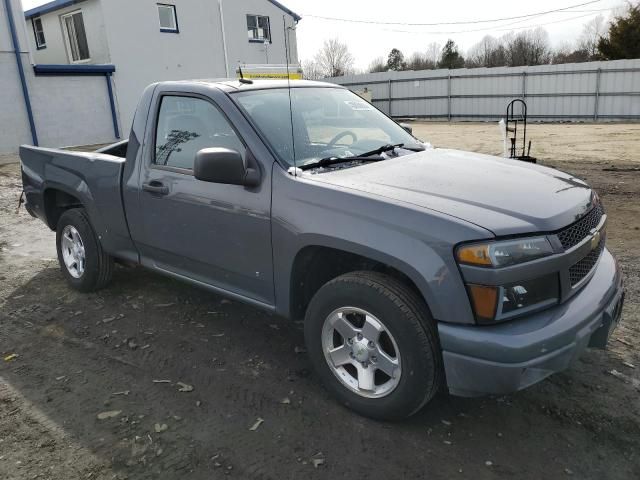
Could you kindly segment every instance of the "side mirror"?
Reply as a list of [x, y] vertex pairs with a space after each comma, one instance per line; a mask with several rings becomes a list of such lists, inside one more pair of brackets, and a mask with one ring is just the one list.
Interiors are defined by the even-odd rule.
[[410, 134], [412, 135], [412, 126], [406, 123], [400, 123], [399, 125], [406, 131]]
[[194, 164], [194, 175], [198, 180], [215, 183], [238, 185], [253, 187], [258, 186], [260, 182], [260, 172], [255, 168], [246, 168], [241, 155], [238, 151], [225, 148], [206, 148], [197, 152]]

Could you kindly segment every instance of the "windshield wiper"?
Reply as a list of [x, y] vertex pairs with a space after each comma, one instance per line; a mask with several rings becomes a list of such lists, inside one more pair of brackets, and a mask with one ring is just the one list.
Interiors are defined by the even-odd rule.
[[385, 152], [392, 151], [396, 148], [404, 147], [404, 143], [399, 143], [397, 144], [386, 144], [376, 149], [357, 155], [359, 157], [367, 157], [375, 155], [379, 155]]
[[331, 166], [332, 165], [354, 161], [374, 162], [383, 160], [383, 157], [373, 157], [374, 154], [370, 154], [369, 156], [365, 156], [361, 155], [344, 157], [329, 157], [321, 159], [317, 161], [302, 165], [303, 166], [297, 167], [301, 170], [309, 170], [314, 168]]
[[385, 152], [392, 151], [397, 148], [404, 148], [404, 149], [416, 152], [423, 151], [424, 147], [416, 143], [415, 145], [407, 146], [403, 143], [396, 144], [386, 144], [373, 150], [356, 155], [344, 157], [328, 157], [298, 167], [302, 170], [307, 170], [320, 167], [324, 167], [351, 161], [355, 161], [374, 162], [383, 160], [386, 158], [379, 157], [375, 158], [374, 155], [380, 155]]

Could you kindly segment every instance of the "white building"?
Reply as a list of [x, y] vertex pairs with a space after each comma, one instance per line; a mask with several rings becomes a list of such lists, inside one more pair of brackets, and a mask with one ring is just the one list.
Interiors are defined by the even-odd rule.
[[[44, 146], [88, 145], [114, 141], [119, 135], [111, 78], [114, 66], [85, 66], [82, 72], [63, 72], [64, 68], [47, 65], [39, 70], [33, 66], [34, 61], [28, 46], [30, 33], [26, 27], [20, 0], [0, 0], [0, 154], [17, 152], [20, 144], [37, 144]], [[62, 66], [73, 70], [76, 66]]]
[[274, 0], [164, 0], [160, 3], [153, 0], [55, 0], [25, 12], [26, 25], [33, 61], [36, 65], [45, 64], [111, 64], [116, 67], [113, 77], [116, 107], [121, 128], [125, 135], [130, 126], [139, 96], [145, 86], [156, 81], [201, 78], [234, 77], [238, 64], [298, 64], [295, 26], [301, 17]]
[[16, 49], [14, 45], [25, 46], [27, 35], [20, 18], [21, 10], [19, 0], [0, 0], [0, 84], [2, 88], [0, 88], [0, 154], [17, 151], [17, 143], [31, 143], [30, 124], [33, 120], [31, 107], [26, 108], [26, 101], [23, 95], [22, 80], [25, 84], [28, 80], [24, 74], [18, 66], [18, 61], [29, 66], [29, 58], [27, 49], [20, 48]]

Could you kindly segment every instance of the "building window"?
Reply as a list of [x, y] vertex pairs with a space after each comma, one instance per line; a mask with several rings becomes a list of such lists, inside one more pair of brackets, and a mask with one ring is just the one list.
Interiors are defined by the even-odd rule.
[[179, 33], [176, 11], [175, 5], [165, 4], [157, 4], [159, 17], [160, 29], [161, 32], [175, 33]]
[[90, 60], [90, 55], [85, 28], [83, 20], [83, 16], [81, 11], [77, 11], [61, 17], [66, 35], [66, 41], [70, 60], [72, 63], [83, 62]]
[[248, 38], [250, 42], [271, 42], [270, 26], [269, 17], [267, 16], [251, 15], [247, 15], [247, 20]]
[[35, 39], [36, 46], [38, 50], [46, 48], [46, 41], [45, 37], [41, 18], [36, 17], [32, 19], [32, 23]]

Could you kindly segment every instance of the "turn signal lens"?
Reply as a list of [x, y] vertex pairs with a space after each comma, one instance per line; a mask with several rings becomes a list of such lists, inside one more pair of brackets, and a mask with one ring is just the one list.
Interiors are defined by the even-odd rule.
[[464, 246], [458, 249], [457, 254], [458, 261], [462, 263], [476, 265], [491, 266], [492, 264], [489, 254], [489, 246], [486, 244], [478, 244], [474, 245]]
[[496, 312], [499, 289], [499, 287], [495, 287], [478, 285], [468, 285], [469, 290], [473, 305], [473, 309], [476, 315], [479, 320], [492, 321], [494, 320]]

